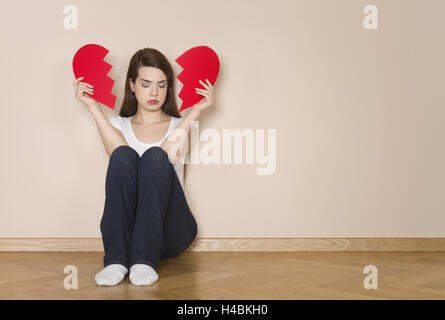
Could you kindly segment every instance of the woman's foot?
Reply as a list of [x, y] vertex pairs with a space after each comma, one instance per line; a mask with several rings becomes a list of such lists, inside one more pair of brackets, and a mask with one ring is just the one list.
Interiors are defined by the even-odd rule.
[[158, 274], [157, 273], [151, 266], [144, 264], [134, 264], [130, 269], [130, 273], [129, 277], [132, 284], [135, 285], [151, 285], [156, 282], [159, 278]]
[[128, 271], [128, 270], [124, 265], [120, 264], [110, 264], [101, 271], [100, 272], [96, 274], [95, 279], [97, 285], [102, 285], [111, 286], [116, 285], [121, 282], [124, 278]]

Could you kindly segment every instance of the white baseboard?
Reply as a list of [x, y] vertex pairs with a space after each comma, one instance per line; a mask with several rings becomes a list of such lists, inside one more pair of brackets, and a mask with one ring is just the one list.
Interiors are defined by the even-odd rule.
[[[445, 251], [445, 238], [197, 238], [194, 242], [186, 251], [201, 252], [218, 251], [216, 252], [239, 251], [344, 251]], [[70, 251], [78, 252], [93, 251], [103, 251], [103, 244], [101, 238], [0, 238], [0, 251], [59, 251], [63, 252]]]

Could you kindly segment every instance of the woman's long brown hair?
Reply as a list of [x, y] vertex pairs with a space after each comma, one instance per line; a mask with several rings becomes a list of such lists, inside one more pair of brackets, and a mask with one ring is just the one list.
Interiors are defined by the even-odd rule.
[[164, 103], [161, 107], [166, 114], [177, 118], [181, 118], [178, 109], [175, 97], [174, 86], [174, 77], [171, 65], [163, 54], [157, 50], [152, 48], [144, 48], [137, 51], [132, 57], [130, 61], [125, 84], [125, 93], [119, 115], [122, 117], [130, 117], [137, 113], [138, 102], [136, 98], [135, 93], [130, 90], [130, 78], [135, 83], [138, 76], [138, 71], [140, 67], [146, 66], [159, 68], [164, 72], [167, 77], [167, 83], [168, 85], [166, 98]]

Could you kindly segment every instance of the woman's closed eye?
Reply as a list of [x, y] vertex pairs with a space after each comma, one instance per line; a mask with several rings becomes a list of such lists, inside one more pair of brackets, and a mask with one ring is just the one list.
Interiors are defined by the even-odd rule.
[[[165, 84], [164, 86], [158, 86], [161, 88], [165, 88]], [[143, 86], [141, 87], [147, 88], [150, 86]]]

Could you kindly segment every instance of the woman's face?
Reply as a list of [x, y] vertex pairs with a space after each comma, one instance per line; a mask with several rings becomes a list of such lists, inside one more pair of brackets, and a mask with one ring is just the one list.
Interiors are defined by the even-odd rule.
[[[138, 77], [135, 81], [135, 84], [130, 78], [130, 86], [131, 90], [135, 93], [139, 106], [143, 108], [151, 111], [155, 111], [159, 109], [164, 103], [166, 98], [168, 85], [167, 78], [165, 74], [161, 69], [153, 67], [141, 67], [138, 71]], [[154, 104], [148, 102], [151, 100], [158, 100]]]

